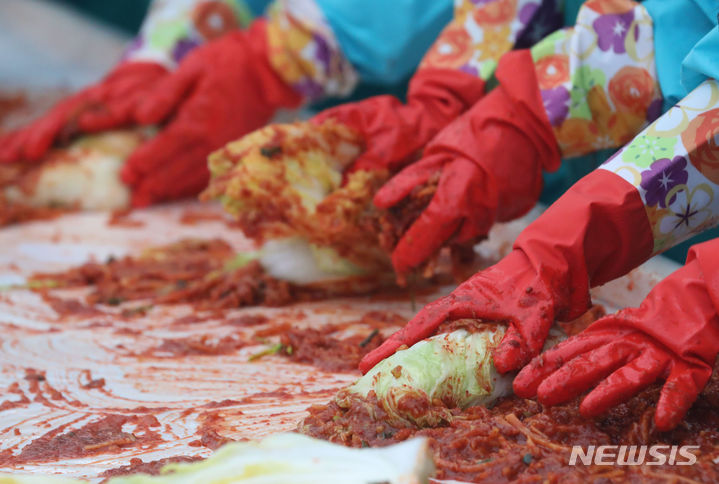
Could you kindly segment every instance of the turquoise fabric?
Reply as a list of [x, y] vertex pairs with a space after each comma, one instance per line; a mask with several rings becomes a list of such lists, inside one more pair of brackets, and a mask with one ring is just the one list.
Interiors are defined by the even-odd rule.
[[686, 90], [690, 91], [695, 87], [708, 78], [719, 79], [719, 30], [716, 26], [717, 16], [713, 17], [715, 25], [694, 47], [683, 61], [681, 71], [681, 83]]
[[[114, 26], [134, 35], [139, 31], [150, 4], [152, 0], [105, 0], [101, 1], [93, 0], [55, 0], [59, 3], [69, 5], [87, 15]], [[244, 2], [250, 12], [255, 16], [261, 16], [272, 0], [238, 0]]]
[[256, 17], [264, 14], [266, 9], [270, 4], [273, 0], [242, 0], [249, 9], [252, 14]]
[[586, 0], [564, 0], [563, 10], [564, 18], [564, 26], [572, 26], [576, 24], [576, 20], [579, 10], [581, 6]]
[[714, 77], [719, 69], [716, 59], [716, 50], [714, 50], [714, 63], [709, 62], [712, 58], [708, 49], [717, 48], [717, 14], [719, 10], [716, 0], [647, 0], [643, 4], [649, 12], [654, 22], [656, 62], [659, 83], [664, 99], [664, 111], [668, 109], [684, 97], [706, 77]]
[[55, 0], [56, 3], [67, 5], [89, 16], [127, 32], [132, 35], [136, 34], [139, 30], [146, 13], [151, 0], [105, 0], [101, 1], [93, 0]]
[[[366, 83], [397, 84], [407, 77], [414, 71], [424, 55], [443, 28], [453, 18], [453, 0], [366, 0], [362, 2], [343, 0], [316, 0], [333, 30], [344, 53]], [[376, 13], [384, 12], [383, 16]]]

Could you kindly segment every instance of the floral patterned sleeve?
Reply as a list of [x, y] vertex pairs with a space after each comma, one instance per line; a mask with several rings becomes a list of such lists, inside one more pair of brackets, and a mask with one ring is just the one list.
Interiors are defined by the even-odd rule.
[[491, 77], [502, 55], [526, 39], [540, 38], [561, 26], [562, 18], [560, 10], [561, 0], [455, 0], [455, 11], [453, 19], [442, 32], [422, 61], [420, 68], [432, 68], [455, 69], [478, 76], [485, 81]]
[[600, 169], [608, 170], [620, 176], [636, 187], [642, 198], [653, 233], [655, 254], [668, 249], [692, 236], [719, 224], [719, 83], [715, 80], [709, 80], [702, 83], [686, 97], [654, 122], [607, 161]]
[[556, 32], [531, 48], [541, 95], [549, 121], [553, 127], [563, 158], [578, 156], [602, 149], [623, 146], [661, 113], [661, 96], [654, 59], [653, 22], [647, 10], [637, 2], [629, 0], [590, 0], [580, 7], [576, 25]]
[[123, 60], [157, 62], [171, 69], [193, 48], [205, 42], [219, 37], [228, 32], [248, 25], [252, 19], [251, 11], [242, 0], [154, 0], [138, 35], [132, 42], [125, 53]]
[[308, 100], [315, 100], [328, 96], [343, 96], [351, 93], [358, 81], [358, 74], [344, 54], [331, 28], [314, 0], [275, 0], [269, 10], [267, 30], [269, 49], [269, 60], [275, 71], [291, 86]]

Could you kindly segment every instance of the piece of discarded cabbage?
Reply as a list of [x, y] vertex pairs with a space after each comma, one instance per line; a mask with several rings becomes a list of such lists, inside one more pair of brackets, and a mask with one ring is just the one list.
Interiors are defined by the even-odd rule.
[[[169, 464], [163, 468], [163, 475], [153, 476], [141, 474], [111, 478], [108, 484], [229, 484], [233, 483], [252, 484], [359, 484], [376, 483], [401, 484], [425, 484], [434, 473], [434, 464], [427, 440], [423, 438], [413, 439], [387, 447], [358, 449], [345, 447], [294, 433], [272, 435], [259, 442], [238, 442], [225, 445], [206, 460], [192, 463]], [[51, 477], [0, 475], [0, 484], [79, 484], [85, 482]]]

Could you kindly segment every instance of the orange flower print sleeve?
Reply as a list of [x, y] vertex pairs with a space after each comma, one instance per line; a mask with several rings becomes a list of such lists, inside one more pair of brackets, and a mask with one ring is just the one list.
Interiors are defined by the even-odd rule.
[[715, 80], [708, 80], [701, 84], [685, 98], [649, 126], [599, 168], [608, 170], [620, 176], [635, 186], [641, 195], [653, 231], [654, 253], [659, 253], [719, 223], [719, 83]]
[[486, 80], [491, 77], [501, 56], [516, 46], [521, 46], [522, 41], [533, 36], [540, 38], [561, 26], [561, 16], [559, 8], [559, 0], [456, 0], [454, 19], [445, 28], [423, 59], [420, 68], [431, 68], [454, 69], [469, 73]]
[[661, 97], [654, 60], [654, 45], [652, 20], [645, 8], [636, 2], [628, 0], [590, 0], [579, 9], [576, 26], [557, 31], [531, 48], [541, 95], [549, 121], [553, 127], [563, 157], [579, 156], [602, 149], [621, 146], [630, 140], [660, 113]]
[[124, 60], [156, 62], [170, 68], [174, 68], [186, 54], [199, 45], [217, 38], [229, 32], [248, 25], [252, 19], [252, 13], [243, 0], [154, 0], [138, 35], [130, 44], [124, 55]]

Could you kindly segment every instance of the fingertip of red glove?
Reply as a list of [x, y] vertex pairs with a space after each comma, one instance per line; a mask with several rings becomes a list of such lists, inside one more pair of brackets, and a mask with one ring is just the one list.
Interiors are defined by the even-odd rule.
[[137, 189], [132, 191], [131, 202], [131, 206], [134, 208], [144, 208], [149, 206], [158, 201], [157, 200], [153, 193], [144, 185], [142, 185]]
[[494, 350], [494, 364], [499, 373], [506, 373], [520, 369], [531, 359], [526, 348], [524, 346], [521, 336], [514, 326], [510, 325], [501, 342], [498, 347]]
[[677, 427], [683, 418], [685, 413], [674, 410], [668, 410], [658, 407], [655, 413], [654, 418], [655, 427], [662, 432], [670, 431]]
[[130, 164], [127, 162], [122, 168], [120, 172], [120, 177], [122, 182], [131, 187], [136, 185], [139, 179], [139, 175], [135, 172]]
[[394, 354], [402, 344], [400, 335], [402, 330], [399, 331], [386, 340], [377, 348], [365, 355], [360, 361], [359, 366], [360, 371], [364, 374], [373, 368], [378, 363]]
[[392, 354], [392, 352], [388, 352], [382, 349], [381, 346], [364, 356], [361, 360], [358, 366], [359, 370], [364, 374], [371, 370], [375, 365], [384, 359]]
[[[513, 382], [513, 390], [516, 395], [522, 398], [534, 398], [537, 394], [537, 390], [543, 379], [541, 378], [536, 369], [535, 359], [526, 366], [518, 373]], [[540, 354], [537, 358], [541, 358]]]
[[411, 270], [411, 266], [406, 259], [403, 253], [395, 248], [392, 254], [391, 259], [392, 265], [394, 270], [397, 275], [407, 275]]
[[383, 209], [388, 209], [397, 204], [406, 195], [397, 190], [391, 179], [381, 187], [375, 194], [373, 198], [373, 204], [377, 207]]

